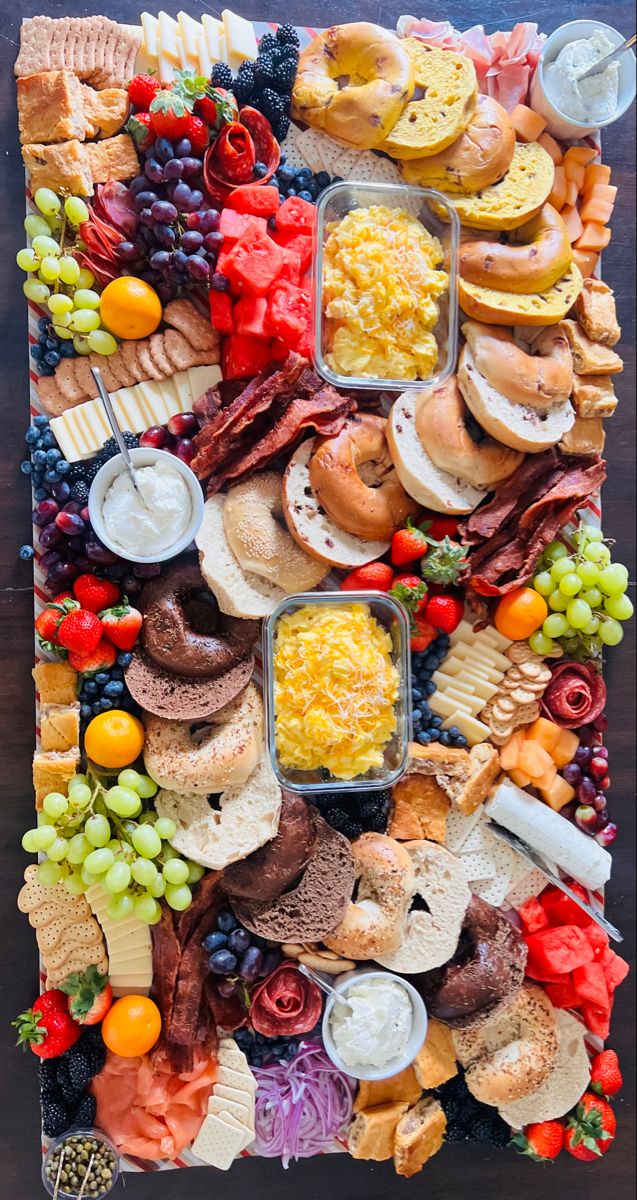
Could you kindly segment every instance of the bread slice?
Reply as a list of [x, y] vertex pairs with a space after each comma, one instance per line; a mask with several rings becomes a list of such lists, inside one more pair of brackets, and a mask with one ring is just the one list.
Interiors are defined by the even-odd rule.
[[312, 557], [337, 568], [349, 570], [366, 564], [384, 555], [389, 548], [390, 542], [368, 541], [340, 529], [321, 507], [310, 482], [309, 463], [314, 447], [314, 438], [301, 443], [290, 460], [283, 477], [282, 494], [283, 509], [288, 528], [295, 541]]
[[248, 619], [259, 619], [265, 617], [286, 598], [286, 593], [273, 583], [258, 576], [243, 570], [230, 549], [225, 532], [223, 514], [226, 496], [214, 495], [206, 501], [202, 522], [195, 539], [199, 554], [202, 575], [215, 596], [221, 612], [231, 616]]
[[569, 399], [544, 412], [512, 401], [490, 386], [486, 379], [478, 370], [470, 347], [465, 344], [460, 356], [458, 371], [458, 383], [464, 399], [473, 416], [488, 434], [510, 448], [528, 453], [539, 453], [556, 445], [572, 427], [575, 421], [575, 413]]
[[372, 1161], [384, 1161], [392, 1158], [396, 1128], [400, 1119], [407, 1111], [409, 1106], [407, 1102], [384, 1103], [383, 1105], [364, 1111], [359, 1111], [350, 1128], [348, 1142], [349, 1153], [354, 1159]]
[[590, 1078], [590, 1063], [585, 1041], [585, 1028], [576, 1017], [562, 1010], [554, 1010], [559, 1040], [558, 1055], [553, 1069], [540, 1087], [521, 1100], [507, 1102], [499, 1108], [500, 1114], [507, 1123], [515, 1129], [521, 1129], [529, 1124], [549, 1120], [559, 1119], [575, 1106], [587, 1088]]
[[79, 744], [80, 722], [80, 706], [78, 701], [70, 705], [57, 705], [51, 704], [41, 705], [40, 714], [40, 740], [42, 752], [68, 752], [76, 749]]
[[482, 1103], [495, 1106], [530, 1095], [548, 1078], [556, 1065], [559, 1043], [555, 1011], [546, 993], [536, 984], [526, 982], [511, 1002], [491, 1019], [476, 1029], [454, 1030], [454, 1045], [460, 1062], [465, 1068], [465, 1079], [470, 1091]]
[[405, 924], [402, 944], [393, 953], [376, 957], [377, 961], [388, 970], [403, 974], [416, 974], [436, 969], [448, 961], [456, 951], [463, 921], [471, 896], [464, 870], [459, 860], [443, 847], [435, 843], [420, 840], [403, 844], [413, 863], [415, 878], [415, 894], [424, 901], [424, 908], [415, 908], [409, 912]]
[[[455, 209], [462, 224], [473, 228], [505, 231], [517, 228], [532, 218], [547, 200], [554, 183], [554, 164], [547, 152], [537, 143], [524, 144], [517, 143], [509, 170], [501, 181], [476, 194], [450, 194], [448, 199]], [[447, 211], [440, 206], [433, 206], [444, 220]]]
[[514, 293], [482, 286], [459, 278], [459, 305], [469, 317], [487, 324], [535, 327], [550, 326], [564, 320], [580, 293], [584, 279], [574, 261], [558, 281], [545, 290], [535, 293]]
[[360, 1080], [358, 1091], [354, 1104], [354, 1111], [359, 1113], [382, 1105], [404, 1103], [405, 1109], [410, 1105], [414, 1104], [420, 1099], [422, 1088], [417, 1078], [413, 1066], [409, 1066], [399, 1073], [386, 1079], [374, 1080]]
[[444, 772], [436, 777], [455, 807], [466, 815], [470, 815], [478, 809], [488, 797], [495, 781], [501, 773], [498, 750], [490, 743], [484, 742], [473, 746], [469, 752], [467, 777], [462, 779], [457, 776], [444, 776]]
[[613, 375], [623, 372], [623, 361], [617, 352], [610, 347], [591, 339], [586, 333], [578, 321], [569, 320], [564, 322], [564, 331], [570, 344], [575, 372], [580, 375]]
[[467, 514], [473, 511], [486, 495], [486, 491], [461, 481], [435, 465], [418, 435], [416, 427], [416, 417], [421, 406], [426, 404], [431, 392], [426, 389], [403, 392], [394, 403], [387, 423], [386, 434], [393, 462], [402, 485], [410, 496], [424, 506], [443, 513]]
[[602, 418], [598, 416], [586, 418], [577, 415], [575, 422], [571, 430], [567, 432], [558, 445], [559, 450], [566, 455], [599, 455], [603, 453], [606, 438]]
[[426, 1039], [414, 1062], [413, 1066], [418, 1082], [424, 1090], [431, 1090], [439, 1087], [458, 1073], [458, 1068], [452, 1032], [448, 1026], [430, 1016], [428, 1023]]
[[444, 1111], [437, 1100], [425, 1097], [401, 1118], [396, 1129], [394, 1149], [394, 1166], [397, 1174], [408, 1178], [420, 1171], [425, 1163], [442, 1148], [447, 1123]]
[[612, 377], [605, 375], [584, 375], [574, 374], [572, 402], [578, 416], [585, 419], [600, 418], [610, 418], [614, 413], [618, 404]]
[[422, 773], [413, 773], [405, 774], [392, 789], [392, 813], [388, 834], [398, 840], [409, 841], [422, 838], [442, 844], [445, 842], [447, 818], [450, 806], [449, 799], [435, 778]]
[[469, 752], [463, 748], [455, 747], [449, 747], [437, 742], [424, 747], [417, 743], [412, 741], [409, 746], [408, 770], [435, 776], [439, 774], [465, 779], [468, 772]]
[[78, 673], [65, 661], [57, 662], [40, 662], [32, 669], [32, 674], [41, 704], [72, 705], [77, 701], [77, 691]]

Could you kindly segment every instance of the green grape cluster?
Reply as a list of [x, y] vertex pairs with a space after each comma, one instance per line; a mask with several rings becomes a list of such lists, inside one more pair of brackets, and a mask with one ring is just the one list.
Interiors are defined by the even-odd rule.
[[68, 196], [63, 200], [51, 189], [39, 188], [34, 195], [34, 203], [42, 215], [29, 214], [23, 223], [31, 244], [17, 252], [16, 263], [28, 276], [23, 285], [24, 294], [33, 302], [47, 306], [52, 315], [52, 324], [56, 335], [63, 340], [72, 340], [76, 354], [87, 355], [92, 351], [102, 355], [110, 355], [118, 348], [115, 338], [100, 326], [100, 295], [92, 288], [96, 278], [88, 268], [81, 268], [72, 250], [82, 248], [77, 239], [78, 227], [89, 218], [89, 210], [84, 200], [76, 196]]
[[205, 874], [202, 867], [180, 857], [170, 844], [178, 828], [170, 818], [159, 817], [153, 809], [143, 807], [157, 792], [157, 785], [148, 777], [128, 768], [120, 772], [115, 785], [107, 787], [90, 775], [77, 774], [70, 782], [66, 796], [59, 792], [49, 793], [44, 799], [37, 826], [23, 834], [22, 847], [29, 853], [43, 853], [46, 857], [38, 866], [37, 880], [45, 887], [61, 883], [72, 896], [81, 894], [98, 882], [111, 896], [107, 912], [114, 921], [133, 915], [148, 924], [155, 924], [161, 917], [160, 898], [176, 911], [186, 910], [192, 902], [191, 886]]
[[612, 561], [611, 551], [600, 529], [582, 522], [574, 535], [572, 551], [556, 540], [547, 546], [539, 562], [532, 586], [545, 599], [550, 611], [541, 628], [531, 635], [529, 643], [534, 652], [541, 655], [550, 655], [558, 644], [572, 659], [583, 662], [600, 657], [604, 647], [617, 646], [623, 639], [622, 623], [630, 619], [634, 611], [633, 605], [626, 593], [629, 581], [628, 570], [622, 563]]

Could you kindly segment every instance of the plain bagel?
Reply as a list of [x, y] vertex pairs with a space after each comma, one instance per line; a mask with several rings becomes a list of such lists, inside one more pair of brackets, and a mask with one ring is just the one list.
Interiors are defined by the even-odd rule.
[[392, 406], [387, 425], [387, 438], [398, 477], [406, 491], [421, 505], [437, 512], [452, 514], [467, 514], [473, 511], [485, 497], [485, 489], [461, 481], [458, 477], [440, 469], [434, 462], [417, 433], [417, 421], [420, 409], [426, 405], [430, 395], [427, 389], [408, 391], [400, 395]]
[[362, 413], [347, 419], [340, 433], [334, 436], [317, 438], [309, 466], [310, 483], [321, 507], [345, 531], [366, 541], [381, 541], [390, 539], [397, 530], [403, 527], [408, 517], [416, 517], [419, 507], [404, 490], [393, 464], [386, 436], [387, 420], [374, 414]]
[[437, 467], [465, 481], [490, 490], [510, 477], [523, 461], [523, 455], [487, 437], [480, 441], [474, 440], [467, 426], [467, 410], [455, 376], [451, 376], [440, 387], [435, 389], [428, 400], [417, 412], [416, 429], [421, 443], [426, 445], [428, 454]]
[[372, 149], [380, 144], [399, 118], [414, 89], [414, 70], [412, 62], [395, 34], [367, 21], [330, 26], [301, 53], [293, 89], [291, 113], [293, 117], [361, 149]]
[[443, 151], [427, 157], [413, 159], [400, 163], [403, 176], [407, 184], [437, 188], [445, 193], [462, 192], [478, 192], [502, 179], [510, 167], [515, 147], [515, 133], [508, 113], [497, 101], [487, 95], [478, 95], [474, 116], [461, 136]]
[[393, 839], [383, 834], [368, 832], [363, 834], [351, 845], [358, 885], [356, 899], [351, 900], [340, 923], [334, 931], [322, 939], [329, 949], [354, 960], [379, 959], [400, 945], [407, 912], [414, 888], [414, 872], [410, 855], [405, 847]]
[[459, 269], [461, 277], [478, 286], [522, 294], [545, 291], [558, 281], [568, 269], [573, 259], [573, 253], [565, 223], [557, 211], [547, 202], [535, 217], [510, 233], [508, 242], [481, 240], [465, 240], [460, 248]]
[[201, 573], [215, 596], [221, 612], [236, 617], [257, 619], [267, 616], [288, 595], [278, 585], [252, 572], [244, 571], [231, 549], [225, 532], [224, 519], [225, 495], [215, 494], [205, 502], [203, 519], [195, 539], [200, 558]]
[[572, 427], [575, 421], [575, 413], [569, 398], [543, 412], [534, 407], [513, 401], [491, 386], [476, 366], [469, 344], [462, 348], [458, 369], [458, 383], [466, 403], [477, 422], [489, 435], [510, 448], [528, 453], [539, 453], [557, 444]]
[[510, 1005], [478, 1029], [454, 1032], [454, 1044], [459, 1061], [465, 1068], [465, 1081], [472, 1094], [483, 1103], [494, 1106], [521, 1099], [537, 1090], [551, 1073], [557, 1060], [559, 1043], [554, 1009], [546, 993], [537, 985], [526, 981]]
[[437, 968], [449, 960], [455, 953], [463, 922], [471, 896], [464, 871], [458, 859], [439, 844], [426, 841], [414, 841], [402, 844], [413, 864], [414, 884], [410, 904], [417, 896], [424, 904], [409, 911], [405, 921], [400, 945], [392, 952], [377, 955], [378, 960], [386, 969], [402, 974], [417, 974]]
[[290, 594], [312, 590], [320, 583], [327, 573], [327, 567], [308, 555], [294, 540], [283, 524], [282, 475], [275, 472], [263, 472], [233, 487], [228, 491], [223, 511], [224, 527], [229, 546], [243, 571], [265, 578]]
[[245, 783], [263, 756], [264, 728], [263, 704], [260, 692], [251, 682], [236, 699], [207, 718], [196, 722], [171, 720], [146, 713], [144, 717], [145, 730], [144, 759], [146, 771], [160, 787], [179, 792], [193, 792], [205, 795], [222, 792], [228, 787]]
[[539, 331], [531, 342], [531, 352], [519, 345], [509, 331], [502, 328], [483, 325], [474, 321], [466, 321], [462, 327], [462, 332], [471, 350], [476, 367], [491, 386], [512, 401], [545, 412], [567, 400], [571, 395], [573, 383], [573, 364], [568, 340], [560, 324], [549, 326]]

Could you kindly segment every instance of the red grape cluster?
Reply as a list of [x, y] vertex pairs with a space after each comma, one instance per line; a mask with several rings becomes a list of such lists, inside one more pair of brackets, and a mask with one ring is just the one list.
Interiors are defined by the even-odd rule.
[[577, 792], [576, 798], [562, 811], [584, 832], [594, 837], [602, 846], [609, 846], [615, 841], [618, 831], [616, 824], [610, 821], [606, 794], [611, 785], [608, 769], [609, 750], [600, 743], [600, 724], [606, 725], [606, 719], [602, 718], [600, 722], [595, 722], [595, 728], [586, 726], [580, 732], [581, 743], [576, 752], [572, 761], [563, 768], [563, 777]]
[[199, 428], [198, 422], [194, 413], [190, 412], [176, 414], [170, 418], [166, 425], [156, 425], [150, 427], [140, 435], [139, 442], [140, 446], [163, 450], [172, 454], [189, 464], [194, 456], [195, 451], [192, 442], [192, 438]]

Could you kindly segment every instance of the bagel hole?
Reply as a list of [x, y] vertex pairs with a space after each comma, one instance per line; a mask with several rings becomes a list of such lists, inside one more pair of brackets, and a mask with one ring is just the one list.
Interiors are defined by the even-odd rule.
[[356, 82], [352, 80], [350, 75], [338, 75], [335, 79], [339, 91], [344, 89], [350, 86], [357, 86]]
[[221, 812], [221, 797], [222, 793], [216, 793], [212, 794], [209, 794], [207, 798], [208, 804], [212, 812]]
[[218, 628], [220, 616], [218, 605], [212, 593], [204, 590], [191, 594], [184, 602], [183, 607], [189, 625], [195, 632], [206, 636], [215, 634]]
[[418, 893], [416, 893], [410, 905], [410, 912], [423, 911], [430, 914], [431, 910], [425, 899]]

